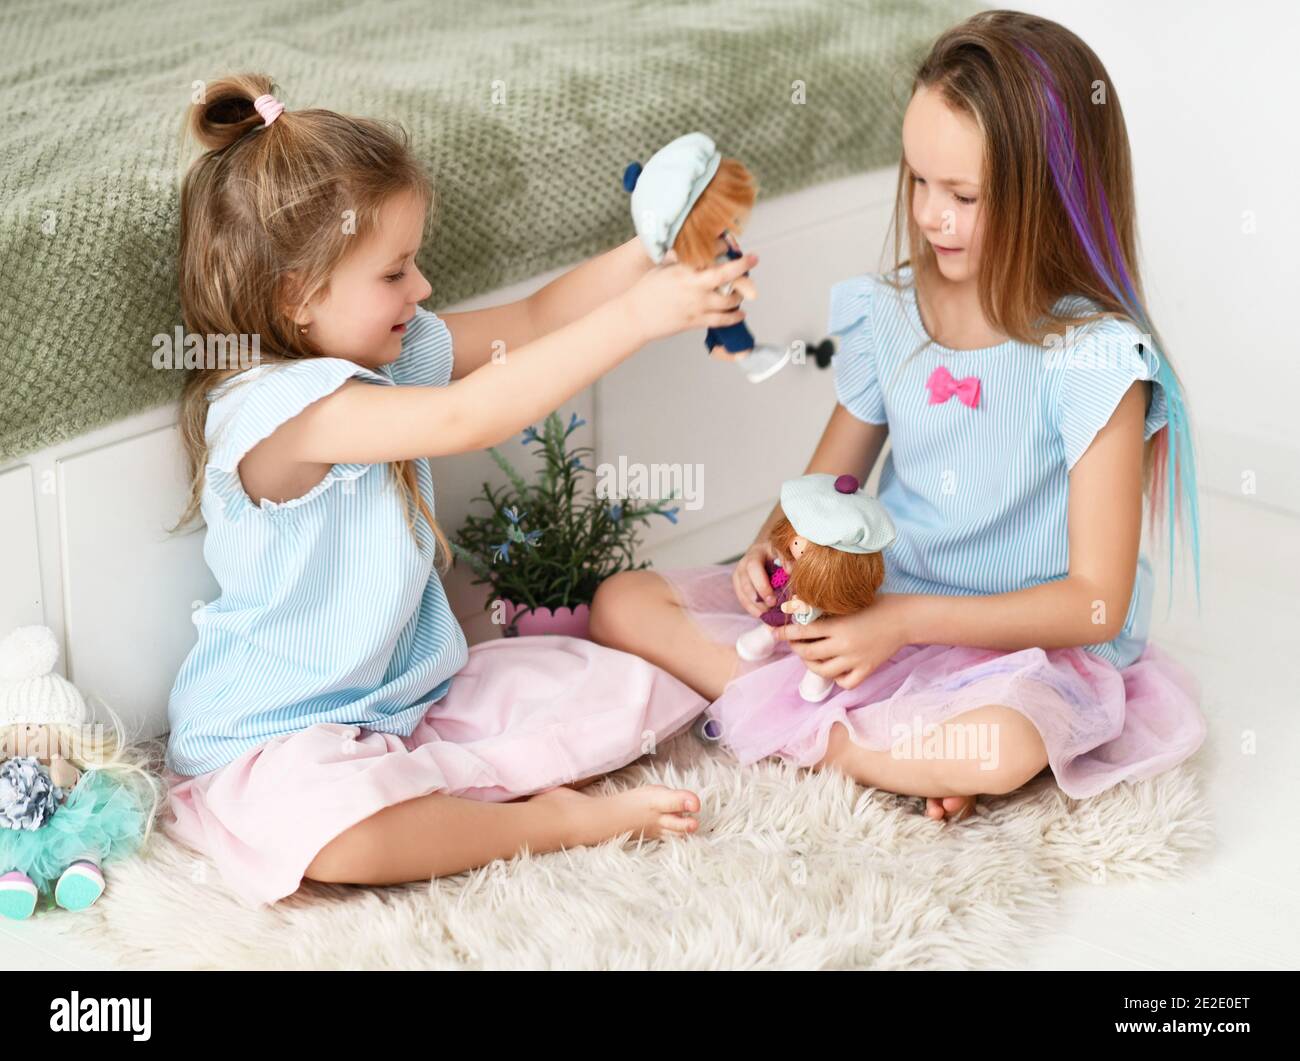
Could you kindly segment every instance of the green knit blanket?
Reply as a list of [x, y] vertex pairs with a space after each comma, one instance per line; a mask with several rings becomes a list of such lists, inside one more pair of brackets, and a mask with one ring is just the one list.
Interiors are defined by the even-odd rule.
[[700, 128], [754, 170], [764, 198], [895, 161], [911, 70], [933, 37], [977, 8], [971, 0], [699, 0], [646, 3], [617, 0], [356, 3], [349, 0], [183, 0], [5, 0], [0, 15], [0, 461], [51, 444], [176, 397], [181, 373], [153, 368], [153, 337], [180, 325], [177, 279], [179, 128], [194, 82], [249, 69], [274, 76], [287, 109], [316, 106], [403, 122], [440, 189], [441, 217], [417, 260], [433, 286], [434, 309], [589, 256], [632, 235], [622, 169], [682, 133]]

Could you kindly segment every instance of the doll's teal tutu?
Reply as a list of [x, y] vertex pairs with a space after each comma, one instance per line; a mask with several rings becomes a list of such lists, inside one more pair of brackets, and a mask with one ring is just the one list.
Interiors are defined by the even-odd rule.
[[40, 892], [47, 892], [71, 863], [88, 852], [96, 854], [100, 864], [131, 854], [138, 849], [146, 829], [146, 812], [134, 790], [103, 770], [88, 769], [44, 825], [35, 830], [0, 828], [0, 874], [18, 869], [30, 877]]

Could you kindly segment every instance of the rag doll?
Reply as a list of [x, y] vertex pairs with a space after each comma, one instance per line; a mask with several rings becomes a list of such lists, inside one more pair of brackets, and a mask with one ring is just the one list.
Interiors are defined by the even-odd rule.
[[[764, 565], [778, 602], [761, 615], [762, 623], [738, 637], [736, 651], [745, 661], [766, 658], [776, 648], [772, 628], [794, 622], [805, 624], [825, 615], [837, 616], [855, 613], [872, 604], [886, 572], [880, 551], [893, 542], [897, 531], [881, 502], [862, 491], [855, 476], [814, 473], [784, 482], [781, 491], [782, 516], [768, 538], [776, 558]], [[800, 696], [811, 703], [825, 699], [834, 682], [807, 669], [799, 685]]]
[[102, 865], [135, 851], [149, 835], [159, 796], [154, 778], [121, 743], [119, 721], [108, 735], [92, 719], [77, 688], [52, 670], [58, 658], [58, 644], [49, 628], [34, 626], [17, 629], [0, 643], [0, 916], [18, 920], [31, 916], [41, 895], [51, 894], [56, 906], [77, 911], [94, 903], [106, 888]]
[[[656, 152], [644, 166], [634, 161], [625, 169], [623, 186], [631, 195], [631, 206], [635, 227], [652, 260], [659, 263], [671, 248], [679, 261], [697, 269], [742, 256], [737, 240], [746, 223], [756, 199], [757, 185], [751, 173], [737, 159], [723, 158], [710, 137], [696, 131], [678, 138]], [[744, 321], [729, 326], [708, 329], [704, 345], [713, 356], [737, 362], [751, 382], [761, 382], [778, 372], [791, 358], [791, 351], [770, 346], [757, 346]], [[747, 275], [720, 290], [726, 295], [733, 285], [745, 298], [755, 298], [756, 292]], [[726, 244], [725, 256], [715, 256], [719, 238]]]

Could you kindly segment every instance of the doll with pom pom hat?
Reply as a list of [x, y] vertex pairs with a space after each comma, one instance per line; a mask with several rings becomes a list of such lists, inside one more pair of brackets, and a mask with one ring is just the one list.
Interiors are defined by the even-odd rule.
[[[21, 920], [33, 912], [40, 895], [52, 890], [55, 904], [74, 911], [92, 905], [106, 888], [101, 864], [135, 850], [147, 835], [157, 801], [156, 786], [140, 766], [130, 761], [116, 739], [95, 735], [85, 701], [74, 685], [53, 671], [60, 651], [53, 632], [41, 625], [18, 628], [0, 643], [0, 916]], [[146, 786], [153, 799], [142, 795]]]
[[[805, 625], [822, 616], [852, 614], [872, 604], [885, 575], [881, 551], [894, 542], [897, 532], [884, 506], [861, 487], [856, 476], [813, 473], [784, 482], [781, 489], [782, 516], [768, 538], [776, 559], [765, 562], [768, 578], [777, 595], [777, 603], [761, 615], [762, 624], [737, 638], [736, 650], [743, 660], [760, 660], [772, 654], [776, 645], [770, 629], [794, 621]], [[799, 685], [801, 698], [815, 703], [825, 698], [834, 683], [808, 669]]]
[[[635, 229], [652, 261], [659, 263], [671, 249], [679, 261], [699, 270], [714, 263], [718, 239], [726, 244], [726, 252], [717, 261], [733, 260], [743, 256], [735, 237], [742, 231], [756, 199], [757, 185], [750, 171], [737, 159], [723, 158], [712, 139], [702, 132], [689, 132], [658, 150], [644, 166], [634, 161], [624, 170], [623, 188], [631, 194], [631, 208]], [[760, 382], [771, 377], [791, 360], [791, 350], [757, 344], [743, 320], [732, 325], [708, 328], [704, 345], [713, 356], [735, 361], [751, 382]], [[748, 299], [757, 295], [748, 274], [720, 291], [728, 295], [732, 286]]]

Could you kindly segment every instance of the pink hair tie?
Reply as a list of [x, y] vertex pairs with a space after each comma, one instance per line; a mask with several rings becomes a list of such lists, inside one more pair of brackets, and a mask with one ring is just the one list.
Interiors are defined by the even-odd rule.
[[269, 126], [284, 110], [284, 105], [272, 95], [265, 94], [254, 100], [253, 105], [257, 111], [264, 119], [264, 126]]

